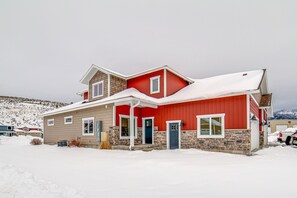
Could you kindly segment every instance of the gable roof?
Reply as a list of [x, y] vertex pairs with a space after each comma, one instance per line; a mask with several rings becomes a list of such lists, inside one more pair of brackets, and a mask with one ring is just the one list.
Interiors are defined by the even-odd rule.
[[225, 97], [251, 93], [260, 93], [259, 86], [262, 81], [265, 70], [256, 70], [254, 71], [242, 72], [217, 76], [209, 78], [192, 80], [195, 82], [187, 86], [170, 96], [158, 99], [151, 97], [140, 92], [136, 88], [131, 88], [124, 90], [109, 97], [99, 100], [91, 102], [87, 102], [83, 101], [59, 108], [42, 115], [45, 116], [52, 115], [70, 111], [108, 104], [116, 102], [120, 100], [131, 99], [141, 100], [143, 102], [149, 103], [155, 105], [162, 105], [171, 104], [194, 101]]
[[106, 74], [110, 74], [123, 79], [128, 80], [134, 78], [157, 71], [164, 69], [168, 70], [186, 81], [190, 83], [191, 83], [195, 82], [191, 79], [183, 75], [166, 65], [149, 69], [141, 72], [129, 75], [120, 74], [120, 73], [113, 71], [103, 67], [98, 66], [94, 64], [91, 65], [91, 66], [80, 81], [82, 83], [87, 85], [90, 79], [94, 76], [97, 71], [100, 71]]

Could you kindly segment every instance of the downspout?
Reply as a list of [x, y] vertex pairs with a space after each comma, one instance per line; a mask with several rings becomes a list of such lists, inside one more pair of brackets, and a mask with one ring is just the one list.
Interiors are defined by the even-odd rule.
[[[134, 106], [132, 101], [130, 104], [130, 130], [129, 128], [130, 132], [130, 144], [129, 148], [131, 151], [134, 146], [134, 119], [135, 121], [134, 116], [134, 108], [140, 105], [140, 100], [138, 100], [138, 101]], [[137, 128], [137, 124], [136, 122], [136, 126]], [[136, 130], [137, 132], [137, 129]]]

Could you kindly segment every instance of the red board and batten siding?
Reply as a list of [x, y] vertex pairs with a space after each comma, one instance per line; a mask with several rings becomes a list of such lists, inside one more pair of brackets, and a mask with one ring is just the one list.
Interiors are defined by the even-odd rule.
[[250, 112], [254, 114], [256, 117], [260, 119], [259, 111], [259, 107], [252, 97], [250, 97]]
[[[139, 128], [142, 124], [142, 117], [154, 117], [155, 126], [158, 126], [158, 131], [166, 131], [166, 121], [173, 120], [181, 120], [184, 124], [181, 130], [197, 130], [197, 120], [196, 116], [199, 115], [216, 114], [225, 113], [225, 129], [247, 129], [247, 118], [246, 99], [246, 95], [242, 95], [240, 96], [236, 96], [214, 99], [182, 103], [167, 105], [160, 106], [156, 109], [148, 108], [143, 108], [135, 110], [135, 116], [138, 116], [138, 124]], [[129, 106], [120, 106], [116, 108], [116, 123], [119, 127], [119, 114], [129, 115]]]
[[168, 70], [166, 70], [166, 75], [167, 79], [166, 84], [167, 82], [167, 96], [169, 96], [175, 93], [181, 89], [187, 86], [188, 84], [188, 82], [176, 75]]
[[88, 100], [88, 92], [84, 92], [84, 100]]
[[[161, 98], [164, 97], [164, 69], [161, 70], [147, 74], [130, 79], [127, 82], [127, 88], [134, 88], [143, 93], [149, 96], [157, 98]], [[155, 94], [151, 94], [150, 91], [150, 78], [155, 77], [157, 76], [160, 76], [160, 92]]]

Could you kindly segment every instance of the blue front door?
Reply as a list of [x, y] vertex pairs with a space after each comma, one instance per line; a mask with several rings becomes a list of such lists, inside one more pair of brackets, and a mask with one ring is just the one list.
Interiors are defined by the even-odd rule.
[[145, 143], [148, 144], [152, 144], [152, 134], [153, 130], [152, 126], [153, 128], [152, 123], [152, 119], [146, 119], [145, 122]]
[[178, 149], [179, 147], [179, 123], [169, 123], [169, 144], [170, 142], [169, 147], [171, 149]]

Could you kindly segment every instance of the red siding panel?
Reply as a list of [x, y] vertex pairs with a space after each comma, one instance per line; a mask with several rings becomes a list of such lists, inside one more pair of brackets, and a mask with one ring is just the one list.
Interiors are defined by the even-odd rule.
[[166, 69], [167, 85], [167, 96], [169, 96], [175, 93], [181, 89], [187, 86], [188, 85], [187, 81], [186, 81], [173, 73], [167, 70]]
[[88, 92], [84, 92], [84, 100], [87, 100], [88, 98]]
[[252, 113], [258, 118], [260, 118], [259, 113], [259, 107], [255, 101], [254, 101], [252, 97], [250, 97], [250, 109], [251, 113]]
[[[147, 74], [131, 79], [130, 78], [127, 82], [127, 87], [130, 88], [135, 88], [141, 92], [149, 96], [157, 98], [161, 98], [164, 97], [164, 69], [161, 70]], [[150, 94], [150, 77], [160, 76], [160, 92], [155, 94]]]
[[[196, 116], [199, 115], [214, 114], [225, 113], [225, 129], [247, 129], [247, 122], [246, 95], [242, 95], [240, 96], [236, 96], [214, 99], [198, 101], [183, 103], [160, 106], [156, 109], [148, 108], [135, 108], [135, 116], [138, 116], [138, 126], [140, 127], [142, 124], [142, 117], [155, 117], [154, 121], [159, 131], [166, 131], [166, 121], [173, 120], [181, 120], [185, 124], [182, 128], [182, 130], [197, 130], [197, 121]], [[119, 114], [129, 115], [129, 106], [121, 106], [116, 108], [116, 121], [117, 127], [119, 124]]]

